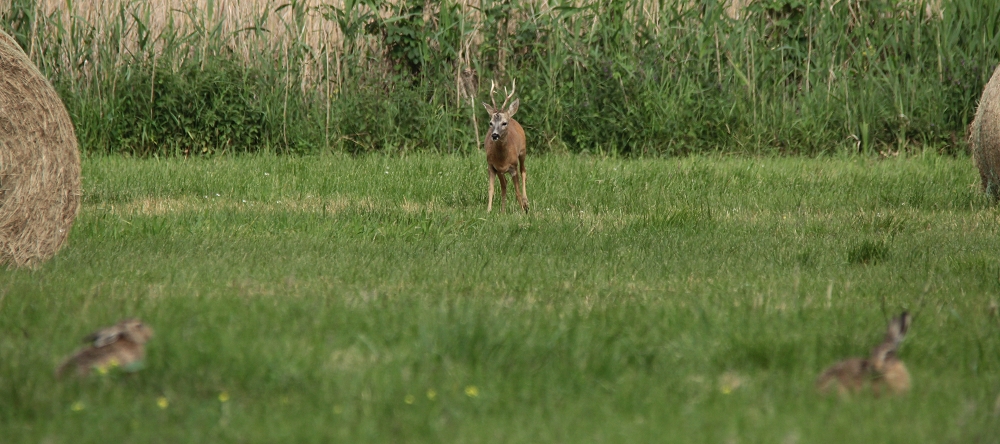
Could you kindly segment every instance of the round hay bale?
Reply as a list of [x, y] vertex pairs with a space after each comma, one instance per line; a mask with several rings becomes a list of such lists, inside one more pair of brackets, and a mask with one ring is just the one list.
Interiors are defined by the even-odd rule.
[[968, 142], [970, 146], [975, 164], [979, 170], [983, 189], [995, 199], [1000, 197], [1000, 67], [999, 65], [984, 88], [974, 119], [968, 130]]
[[13, 39], [0, 30], [0, 263], [20, 267], [35, 267], [55, 254], [67, 238], [73, 221], [77, 213], [81, 194], [80, 159], [73, 125], [59, 96]]

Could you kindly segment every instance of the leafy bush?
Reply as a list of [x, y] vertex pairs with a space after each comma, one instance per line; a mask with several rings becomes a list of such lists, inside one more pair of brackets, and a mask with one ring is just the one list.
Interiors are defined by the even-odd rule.
[[136, 155], [203, 154], [231, 151], [247, 151], [254, 147], [264, 146], [268, 135], [273, 134], [263, 103], [254, 99], [261, 79], [251, 71], [226, 63], [201, 67], [186, 62], [178, 71], [161, 65], [156, 67], [137, 65], [125, 72], [114, 101], [106, 101], [108, 120], [97, 124], [103, 126], [101, 133], [107, 136], [96, 142], [104, 149], [93, 147], [101, 151], [118, 151]]

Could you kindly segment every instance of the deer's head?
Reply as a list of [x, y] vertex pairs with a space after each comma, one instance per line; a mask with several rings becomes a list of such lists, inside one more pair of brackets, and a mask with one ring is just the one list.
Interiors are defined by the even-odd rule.
[[501, 107], [497, 108], [493, 96], [495, 89], [495, 82], [491, 82], [490, 96], [492, 104], [482, 103], [490, 115], [490, 127], [488, 136], [491, 140], [496, 141], [500, 139], [505, 135], [509, 122], [517, 111], [519, 106], [519, 99], [515, 99], [508, 107], [508, 102], [514, 94], [516, 87], [516, 79], [512, 84], [512, 89], [508, 94]]

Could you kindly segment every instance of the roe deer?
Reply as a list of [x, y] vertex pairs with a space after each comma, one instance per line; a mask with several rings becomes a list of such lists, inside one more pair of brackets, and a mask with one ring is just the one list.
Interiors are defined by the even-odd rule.
[[525, 133], [520, 124], [512, 118], [519, 108], [519, 99], [515, 99], [508, 109], [508, 102], [513, 96], [516, 89], [516, 79], [512, 84], [512, 88], [500, 108], [497, 108], [493, 96], [496, 87], [495, 82], [491, 82], [490, 96], [492, 104], [482, 103], [490, 115], [489, 131], [485, 139], [485, 149], [487, 158], [489, 178], [487, 212], [491, 212], [494, 193], [494, 177], [499, 175], [501, 190], [501, 213], [505, 208], [507, 179], [504, 174], [510, 174], [514, 185], [514, 193], [522, 209], [527, 213], [529, 208], [526, 190], [526, 169], [525, 165], [526, 147]]

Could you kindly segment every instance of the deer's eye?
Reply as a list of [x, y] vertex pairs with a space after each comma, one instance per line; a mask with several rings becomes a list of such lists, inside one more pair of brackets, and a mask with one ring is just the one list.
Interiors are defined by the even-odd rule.
[[503, 122], [502, 125], [503, 126], [507, 126], [507, 122]]

